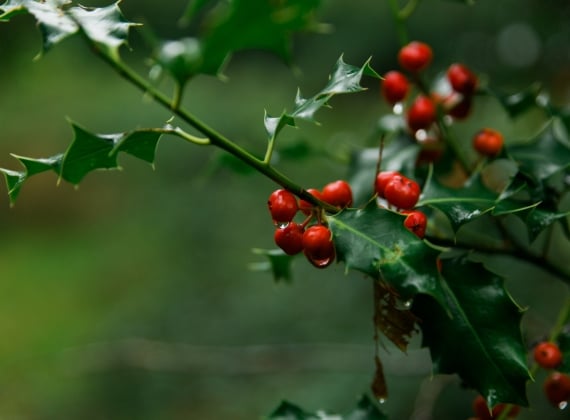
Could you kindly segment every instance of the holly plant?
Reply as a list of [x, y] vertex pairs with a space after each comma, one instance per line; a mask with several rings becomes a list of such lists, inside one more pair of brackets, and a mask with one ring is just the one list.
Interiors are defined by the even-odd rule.
[[[548, 252], [556, 235], [570, 251], [570, 142], [570, 112], [551, 103], [545, 91], [534, 89], [509, 95], [499, 93], [491, 81], [463, 63], [451, 62], [434, 69], [438, 53], [426, 41], [409, 39], [408, 22], [418, 1], [401, 8], [390, 0], [400, 41], [394, 69], [372, 69], [371, 60], [349, 65], [341, 55], [322, 75], [322, 88], [306, 97], [299, 89], [290, 108], [279, 114], [264, 113], [265, 153], [258, 157], [182, 106], [182, 97], [196, 77], [221, 77], [235, 52], [258, 48], [277, 55], [286, 63], [293, 63], [292, 35], [300, 31], [318, 30], [321, 26], [316, 17], [321, 4], [320, 0], [192, 0], [182, 19], [195, 31], [179, 39], [155, 41], [147, 58], [153, 63], [149, 77], [134, 70], [122, 57], [130, 33], [144, 27], [124, 16], [118, 2], [102, 7], [88, 8], [67, 0], [8, 0], [0, 4], [0, 22], [7, 23], [26, 13], [34, 18], [43, 37], [40, 58], [68, 38], [77, 37], [123, 79], [173, 116], [160, 127], [140, 127], [107, 134], [71, 121], [73, 138], [65, 151], [45, 158], [13, 155], [20, 167], [0, 169], [5, 177], [10, 203], [15, 204], [30, 177], [53, 171], [60, 180], [76, 185], [93, 171], [118, 168], [119, 155], [127, 154], [153, 165], [158, 144], [163, 137], [176, 137], [193, 146], [218, 148], [275, 183], [275, 189], [267, 192], [267, 226], [273, 226], [275, 248], [254, 250], [277, 281], [293, 278], [292, 262], [299, 257], [321, 271], [336, 263], [370, 281], [376, 344], [384, 337], [405, 353], [413, 336], [421, 335], [421, 345], [429, 349], [434, 374], [457, 374], [466, 388], [476, 392], [472, 414], [479, 419], [512, 418], [528, 410], [527, 390], [540, 368], [550, 371], [544, 386], [544, 397], [557, 408], [565, 408], [570, 398], [570, 299], [562, 305], [558, 322], [540, 337], [525, 337], [520, 325], [525, 312], [505, 287], [505, 279], [482, 262], [481, 256], [499, 254], [537, 266], [567, 285], [570, 281], [568, 262]], [[389, 111], [369, 126], [374, 146], [354, 150], [344, 179], [330, 179], [326, 185], [309, 185], [280, 170], [274, 158], [282, 132], [303, 122], [317, 123], [317, 112], [330, 112], [336, 95], [357, 95], [373, 90]], [[475, 119], [478, 106], [484, 100], [496, 100], [513, 121], [530, 111], [541, 113], [547, 121], [540, 131], [523, 140], [510, 137], [488, 121]], [[390, 383], [385, 378], [378, 353], [371, 367], [371, 389], [343, 419], [388, 419], [377, 402], [388, 398]], [[268, 417], [272, 419], [306, 419], [329, 418], [323, 411], [312, 412], [284, 400]], [[174, 92], [162, 92], [155, 82], [158, 73], [173, 80]], [[467, 121], [479, 127], [468, 138], [456, 128]]]

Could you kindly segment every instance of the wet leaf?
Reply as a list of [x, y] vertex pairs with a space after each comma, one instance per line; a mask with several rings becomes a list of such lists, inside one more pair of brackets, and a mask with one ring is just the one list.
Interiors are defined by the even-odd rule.
[[447, 315], [438, 304], [431, 299], [421, 296], [416, 299], [412, 310], [421, 320], [419, 324], [423, 334], [423, 345], [429, 348], [436, 373], [458, 374], [464, 382], [485, 397], [489, 407], [501, 402], [527, 406], [526, 383], [530, 376], [527, 366], [527, 352], [522, 337], [520, 326], [523, 311], [512, 299], [505, 289], [503, 279], [485, 268], [482, 264], [470, 261], [467, 254], [442, 259], [443, 284], [447, 294], [447, 306], [452, 316]]
[[541, 91], [541, 86], [538, 84], [533, 84], [522, 91], [512, 94], [508, 94], [492, 91], [491, 94], [496, 97], [511, 118], [516, 118], [534, 107], [537, 107], [537, 99]]

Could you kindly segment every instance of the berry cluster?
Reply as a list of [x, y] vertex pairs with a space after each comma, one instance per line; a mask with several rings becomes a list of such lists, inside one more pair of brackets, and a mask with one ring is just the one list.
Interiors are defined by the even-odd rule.
[[427, 224], [427, 217], [421, 210], [413, 210], [419, 199], [421, 192], [419, 184], [396, 171], [382, 171], [377, 174], [375, 182], [375, 190], [379, 198], [385, 200], [389, 206], [393, 206], [401, 213], [407, 215], [404, 221], [404, 226], [420, 238], [424, 238]]
[[[288, 255], [295, 255], [303, 252], [310, 263], [319, 268], [325, 268], [335, 260], [335, 248], [332, 238], [332, 234], [323, 219], [322, 209], [305, 200], [299, 200], [289, 191], [282, 189], [277, 189], [269, 196], [268, 207], [276, 229], [274, 236], [275, 243]], [[351, 206], [353, 199], [352, 190], [349, 184], [343, 180], [338, 180], [325, 185], [322, 191], [315, 189], [306, 190], [315, 198], [340, 209]], [[307, 217], [301, 224], [293, 221], [299, 210]]]
[[556, 407], [565, 408], [570, 401], [570, 376], [555, 370], [563, 363], [563, 355], [560, 349], [556, 343], [549, 341], [544, 341], [539, 343], [534, 347], [533, 356], [537, 365], [544, 369], [553, 370], [545, 380], [543, 385], [543, 389], [546, 396], [550, 403]]
[[[468, 117], [472, 108], [473, 98], [478, 86], [478, 76], [464, 64], [458, 63], [451, 64], [448, 68], [446, 74], [446, 79], [450, 88], [450, 93], [442, 94], [430, 91], [426, 88], [421, 79], [421, 72], [429, 67], [433, 58], [433, 52], [429, 45], [418, 41], [413, 41], [401, 48], [398, 54], [398, 61], [402, 69], [410, 74], [411, 80], [403, 73], [397, 70], [391, 70], [384, 75], [381, 85], [381, 91], [384, 98], [398, 113], [405, 110], [405, 119], [408, 129], [422, 145], [423, 149], [419, 159], [430, 161], [436, 160], [440, 156], [444, 146], [441, 142], [438, 126], [438, 113], [454, 120], [461, 120]], [[485, 128], [475, 134], [472, 141], [474, 149], [483, 156], [493, 157], [498, 155], [503, 145], [503, 136], [495, 130], [489, 128]], [[415, 85], [419, 93], [408, 99], [412, 85]]]

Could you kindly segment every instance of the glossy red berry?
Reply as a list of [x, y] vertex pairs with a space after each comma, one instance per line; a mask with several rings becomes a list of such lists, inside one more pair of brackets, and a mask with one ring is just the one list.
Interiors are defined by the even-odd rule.
[[[307, 215], [311, 214], [312, 211], [314, 207], [311, 203], [305, 200], [301, 199], [299, 202], [299, 208], [303, 213], [303, 214]], [[306, 191], [316, 198], [320, 200], [322, 200], [322, 195], [320, 191], [316, 189], [312, 188], [310, 188]]]
[[416, 204], [419, 199], [421, 191], [419, 185], [414, 181], [402, 175], [396, 175], [387, 183], [384, 191], [384, 195], [387, 201], [394, 206], [400, 209], [412, 209]]
[[302, 241], [304, 253], [308, 260], [314, 265], [319, 268], [323, 268], [331, 264], [335, 257], [335, 249], [333, 244], [331, 231], [324, 225], [313, 225], [305, 230]]
[[534, 354], [534, 359], [539, 366], [546, 369], [553, 369], [557, 367], [562, 363], [563, 357], [562, 353], [556, 343], [550, 342], [542, 342], [535, 346], [533, 356]]
[[433, 56], [432, 50], [430, 46], [422, 42], [417, 41], [413, 41], [400, 49], [398, 56], [398, 60], [402, 68], [411, 72], [417, 72], [423, 70], [431, 63]]
[[485, 156], [493, 157], [499, 154], [503, 146], [503, 138], [502, 134], [498, 131], [490, 128], [485, 128], [476, 133], [473, 139], [473, 146], [477, 152]]
[[477, 87], [478, 80], [476, 75], [466, 66], [462, 64], [456, 63], [450, 66], [447, 71], [447, 77], [454, 91], [458, 92], [464, 95], [472, 95]]
[[379, 197], [384, 198], [384, 191], [387, 184], [393, 177], [397, 175], [401, 175], [398, 171], [382, 171], [377, 174], [375, 182], [375, 190]]
[[408, 110], [407, 115], [407, 123], [410, 129], [415, 132], [420, 129], [426, 129], [436, 120], [436, 107], [433, 101], [429, 98], [420, 94], [414, 101]]
[[407, 216], [404, 221], [404, 226], [413, 233], [421, 239], [424, 238], [427, 225], [427, 219], [426, 215], [422, 212], [418, 210], [414, 210], [412, 211], [406, 212]]
[[382, 93], [387, 102], [393, 105], [402, 101], [406, 97], [409, 90], [409, 85], [408, 80], [405, 75], [398, 71], [390, 71], [384, 75], [384, 80], [380, 83], [382, 83]]
[[332, 205], [340, 208], [344, 208], [350, 206], [353, 200], [352, 190], [350, 186], [346, 181], [342, 180], [338, 180], [325, 185], [322, 191], [322, 200]]
[[296, 197], [288, 191], [283, 189], [277, 189], [269, 196], [268, 203], [268, 207], [273, 219], [276, 223], [289, 223], [294, 217], [298, 210], [298, 205]]
[[560, 372], [552, 372], [546, 379], [543, 386], [544, 391], [547, 398], [552, 405], [559, 407], [570, 400], [570, 376]]
[[274, 236], [275, 243], [288, 255], [294, 255], [300, 253], [303, 249], [303, 239], [304, 229], [301, 225], [294, 222], [290, 222], [285, 227], [276, 229]]

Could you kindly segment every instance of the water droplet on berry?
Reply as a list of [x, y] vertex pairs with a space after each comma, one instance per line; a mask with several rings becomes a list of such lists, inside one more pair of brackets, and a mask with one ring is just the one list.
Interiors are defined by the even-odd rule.
[[559, 403], [558, 404], [558, 408], [561, 410], [565, 410], [568, 406], [568, 401], [563, 401]]
[[278, 222], [274, 221], [274, 226], [275, 224], [276, 228], [282, 229], [286, 228], [289, 224], [291, 222]]
[[321, 259], [315, 259], [309, 256], [307, 256], [308, 259], [311, 264], [318, 268], [324, 268], [331, 264], [332, 263], [334, 259], [334, 255], [332, 256], [327, 258]]
[[401, 115], [403, 113], [404, 107], [402, 102], [395, 103], [392, 109], [393, 113], [397, 115]]
[[386, 402], [386, 398], [379, 398], [378, 401], [379, 404], [385, 404]]

